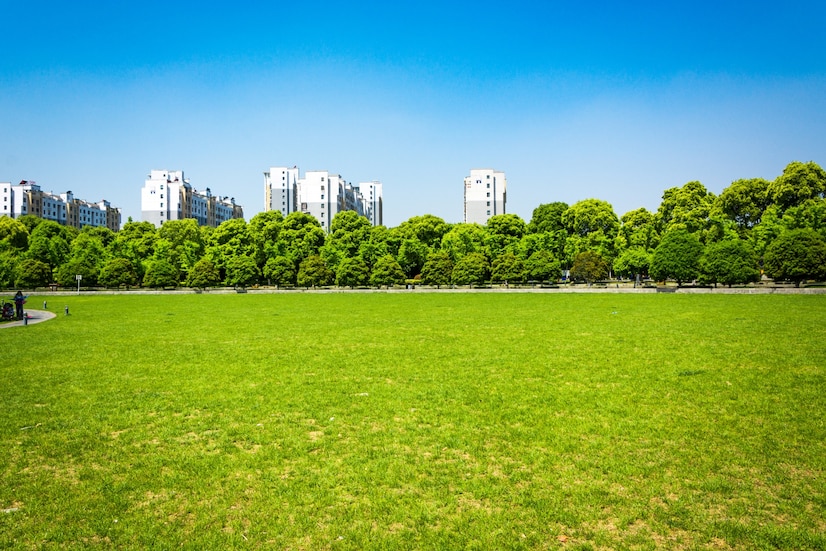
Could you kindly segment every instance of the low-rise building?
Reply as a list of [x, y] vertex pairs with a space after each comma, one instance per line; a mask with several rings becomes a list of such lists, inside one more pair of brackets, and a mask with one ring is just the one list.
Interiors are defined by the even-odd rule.
[[113, 207], [105, 200], [95, 203], [76, 198], [70, 190], [59, 195], [43, 191], [36, 182], [23, 180], [18, 184], [0, 183], [0, 215], [6, 215], [15, 218], [28, 214], [80, 229], [85, 226], [106, 227], [113, 231], [119, 231], [121, 223], [121, 209]]
[[170, 220], [195, 219], [199, 225], [216, 227], [225, 221], [235, 218], [243, 218], [243, 208], [236, 204], [234, 198], [214, 196], [208, 187], [203, 193], [191, 187], [189, 180], [184, 178], [183, 171], [151, 170], [141, 192], [141, 202], [142, 220], [150, 222], [157, 227]]

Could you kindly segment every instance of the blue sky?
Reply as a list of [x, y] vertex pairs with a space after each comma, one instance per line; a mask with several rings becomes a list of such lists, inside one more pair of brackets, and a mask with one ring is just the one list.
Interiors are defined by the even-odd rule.
[[264, 207], [263, 174], [270, 166], [297, 165], [303, 170], [330, 170], [353, 182], [379, 180], [384, 183], [385, 224], [393, 227], [412, 216], [430, 213], [455, 223], [462, 219], [462, 179], [472, 167], [504, 170], [508, 179], [508, 211], [529, 220], [533, 209], [541, 203], [599, 198], [611, 203], [618, 215], [641, 206], [656, 211], [664, 190], [696, 179], [717, 194], [737, 178], [775, 178], [791, 160], [826, 162], [826, 2], [570, 2], [136, 2], [25, 2], [0, 0], [4, 44], [0, 62], [0, 181], [36, 180], [45, 191], [72, 192], [93, 202], [105, 198], [123, 209], [123, 218], [140, 219], [140, 189], [150, 169], [183, 169], [194, 187], [237, 198], [248, 219]]

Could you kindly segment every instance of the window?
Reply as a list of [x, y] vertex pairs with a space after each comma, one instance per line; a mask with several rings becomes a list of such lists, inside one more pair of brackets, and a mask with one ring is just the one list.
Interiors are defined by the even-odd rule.
[[163, 194], [160, 194], [160, 198], [163, 199]]
[[490, 192], [487, 192], [487, 197], [490, 197]]
[[487, 210], [487, 215], [490, 215], [491, 214], [490, 210]]
[[324, 194], [322, 194], [321, 197], [322, 201], [324, 198]]
[[489, 207], [490, 205], [490, 201], [487, 201], [487, 205], [485, 205]]
[[489, 190], [490, 187], [490, 183], [487, 183], [487, 186], [486, 186]]

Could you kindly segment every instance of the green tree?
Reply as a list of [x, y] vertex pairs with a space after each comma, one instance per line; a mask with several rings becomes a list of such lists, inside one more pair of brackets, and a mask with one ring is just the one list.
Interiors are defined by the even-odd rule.
[[139, 279], [133, 263], [129, 259], [123, 258], [112, 258], [105, 263], [102, 267], [98, 278], [98, 282], [105, 287], [133, 286], [137, 284]]
[[49, 264], [50, 269], [55, 269], [66, 261], [70, 254], [70, 244], [77, 232], [50, 220], [43, 220], [30, 233], [27, 257]]
[[454, 263], [449, 254], [444, 251], [436, 251], [429, 255], [422, 269], [422, 282], [427, 285], [436, 285], [437, 287], [449, 284], [452, 279], [452, 272], [454, 267]]
[[462, 257], [455, 265], [452, 272], [452, 283], [459, 285], [471, 285], [484, 283], [487, 279], [489, 268], [488, 262], [486, 258], [483, 254], [476, 252], [471, 252]]
[[143, 279], [143, 286], [151, 288], [176, 287], [179, 282], [179, 274], [176, 268], [170, 262], [163, 258], [156, 258], [150, 262]]
[[715, 215], [719, 214], [735, 222], [742, 237], [756, 225], [759, 224], [763, 213], [770, 203], [768, 194], [769, 182], [761, 178], [753, 178], [733, 181], [714, 201], [711, 212]]
[[623, 277], [628, 277], [645, 276], [648, 272], [651, 261], [651, 255], [644, 247], [636, 246], [625, 250], [614, 260], [613, 267], [616, 274]]
[[570, 206], [563, 202], [555, 202], [553, 203], [538, 205], [533, 211], [531, 220], [527, 227], [528, 233], [553, 233], [566, 228], [562, 221], [562, 215]]
[[189, 287], [203, 289], [210, 287], [217, 286], [221, 281], [221, 277], [219, 271], [213, 262], [205, 258], [200, 258], [192, 267], [189, 271], [187, 277], [185, 284]]
[[583, 251], [575, 257], [570, 273], [571, 279], [587, 282], [589, 285], [595, 281], [601, 280], [608, 277], [609, 265], [607, 261], [600, 255], [593, 251]]
[[29, 233], [27, 227], [20, 221], [4, 215], [0, 217], [0, 250], [6, 250], [10, 248], [20, 251], [24, 251], [28, 246]]
[[659, 243], [659, 234], [657, 230], [655, 216], [645, 208], [641, 208], [627, 212], [621, 218], [621, 225], [618, 232], [615, 245], [620, 254], [627, 249], [636, 247], [640, 247], [648, 251], [652, 251]]
[[595, 232], [600, 232], [604, 235], [613, 238], [619, 228], [619, 220], [612, 207], [608, 202], [596, 199], [586, 199], [571, 205], [562, 215], [562, 222], [568, 234], [584, 237]]
[[425, 245], [430, 249], [434, 249], [438, 248], [444, 236], [452, 227], [442, 219], [433, 215], [427, 214], [420, 216], [415, 216], [400, 224], [397, 228], [399, 242], [404, 239], [409, 239], [414, 238]]
[[227, 260], [225, 271], [226, 275], [225, 279], [225, 283], [234, 287], [244, 287], [258, 283], [261, 275], [260, 270], [253, 256], [249, 255], [237, 255], [232, 257]]
[[346, 258], [340, 263], [336, 272], [336, 285], [343, 287], [353, 287], [366, 285], [369, 280], [369, 269], [364, 261], [361, 258], [356, 257], [352, 258]]
[[20, 260], [19, 255], [13, 250], [0, 250], [0, 288], [5, 288], [12, 287], [14, 284], [16, 275], [17, 265]]
[[791, 207], [799, 205], [807, 200], [817, 198], [823, 198], [826, 193], [826, 172], [820, 166], [813, 162], [803, 163], [795, 160], [784, 168], [783, 174], [770, 183], [766, 193], [773, 203], [777, 205], [781, 212]]
[[405, 283], [405, 274], [398, 262], [390, 255], [385, 255], [377, 261], [373, 268], [370, 278], [370, 284], [380, 286], [384, 285], [388, 286]]
[[277, 245], [284, 220], [282, 213], [276, 209], [259, 213], [252, 217], [248, 225], [248, 230], [254, 249], [254, 257], [259, 266], [264, 266], [268, 260], [276, 257], [282, 252], [277, 249]]
[[656, 215], [661, 233], [673, 228], [682, 227], [686, 229], [691, 233], [696, 233], [705, 229], [715, 197], [699, 181], [692, 181], [679, 188], [675, 187], [666, 190], [663, 195], [661, 204]]
[[486, 234], [485, 228], [479, 224], [471, 223], [455, 224], [444, 236], [441, 245], [441, 250], [446, 251], [454, 262], [460, 259], [464, 256], [470, 253], [482, 253]]
[[407, 277], [412, 278], [421, 272], [421, 270], [430, 252], [429, 246], [415, 238], [406, 238], [401, 243], [397, 255], [397, 261]]
[[821, 280], [826, 278], [826, 241], [817, 231], [808, 228], [785, 231], [767, 247], [764, 257], [764, 268], [767, 274], [777, 281], [784, 280], [791, 281], [798, 287], [803, 280]]
[[297, 266], [305, 259], [319, 253], [319, 249], [324, 245], [326, 235], [319, 223], [313, 216], [300, 212], [294, 212], [284, 217], [277, 247], [278, 255], [286, 256]]
[[701, 273], [704, 279], [713, 284], [721, 283], [730, 287], [734, 284], [743, 284], [758, 281], [760, 277], [757, 259], [753, 249], [749, 243], [740, 239], [731, 239], [707, 244], [701, 260]]
[[334, 275], [329, 269], [322, 258], [316, 254], [308, 257], [301, 262], [297, 276], [297, 285], [304, 287], [310, 287], [331, 285]]
[[278, 256], [267, 261], [263, 271], [264, 276], [271, 284], [278, 285], [291, 285], [295, 284], [296, 278], [295, 266], [291, 260], [284, 256]]
[[[166, 222], [158, 229], [156, 247], [163, 246], [165, 250], [165, 257], [181, 273], [188, 272], [203, 255], [205, 247], [197, 221], [193, 219], [186, 219], [182, 220], [171, 220]], [[157, 243], [162, 240], [163, 244]]]
[[691, 234], [687, 229], [677, 227], [667, 232], [653, 254], [649, 271], [654, 280], [663, 281], [670, 278], [676, 280], [679, 287], [684, 282], [696, 279], [699, 274], [700, 259], [703, 253], [703, 246], [695, 235]]
[[561, 275], [561, 266], [559, 260], [556, 259], [552, 253], [547, 250], [541, 249], [532, 253], [525, 263], [526, 275], [530, 281], [549, 282], [553, 282], [559, 279]]
[[22, 288], [30, 288], [41, 287], [49, 284], [52, 280], [52, 270], [48, 264], [39, 260], [30, 258], [25, 258], [17, 264], [15, 276], [15, 286]]
[[525, 266], [523, 261], [512, 252], [504, 252], [493, 261], [491, 268], [491, 280], [495, 282], [516, 283], [525, 281]]

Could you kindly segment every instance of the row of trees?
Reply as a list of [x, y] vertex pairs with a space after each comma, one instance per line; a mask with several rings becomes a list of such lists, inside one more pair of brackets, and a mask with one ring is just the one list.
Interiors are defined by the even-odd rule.
[[450, 224], [432, 215], [416, 216], [393, 228], [375, 227], [354, 212], [339, 212], [332, 221], [329, 235], [312, 216], [297, 212], [284, 217], [276, 210], [257, 214], [248, 223], [241, 219], [226, 221], [217, 228], [199, 227], [194, 220], [170, 221], [157, 228], [146, 222], [127, 222], [119, 232], [89, 227], [78, 230], [32, 216], [0, 217], [0, 286], [30, 288], [55, 283], [70, 287], [81, 274], [84, 285], [166, 287], [181, 285], [204, 287], [219, 285], [242, 286], [257, 284], [312, 286], [394, 285], [413, 278], [432, 285], [473, 284], [488, 282], [556, 281], [567, 271], [573, 279], [591, 282], [609, 277], [672, 279], [680, 283], [698, 279], [708, 283], [737, 284], [757, 281], [762, 270], [776, 279], [796, 282], [826, 278], [826, 172], [815, 163], [792, 162], [774, 182], [758, 179], [736, 180], [717, 197], [697, 181], [666, 190], [656, 213], [640, 208], [618, 217], [609, 203], [591, 198], [570, 205], [560, 202], [539, 205], [528, 223], [514, 214], [495, 215], [485, 224]]

